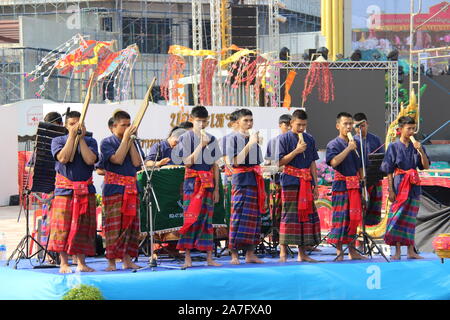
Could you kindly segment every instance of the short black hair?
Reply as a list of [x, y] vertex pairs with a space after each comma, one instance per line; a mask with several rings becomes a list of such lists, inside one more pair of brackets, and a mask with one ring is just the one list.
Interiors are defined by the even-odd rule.
[[114, 112], [113, 117], [114, 123], [116, 123], [123, 119], [131, 119], [130, 114], [125, 111], [121, 110]]
[[53, 111], [46, 114], [44, 118], [44, 122], [52, 123], [56, 124], [60, 124], [61, 125], [63, 123], [61, 114]]
[[195, 106], [191, 111], [191, 117], [194, 118], [199, 118], [203, 119], [208, 118], [209, 114], [208, 115], [208, 110], [203, 106]]
[[279, 117], [279, 124], [286, 123], [286, 124], [290, 124], [290, 122], [292, 118], [293, 117], [289, 114], [284, 114]]
[[401, 129], [404, 125], [411, 124], [416, 124], [415, 119], [409, 116], [403, 116], [399, 118], [398, 123], [398, 124]]
[[193, 123], [189, 121], [184, 121], [186, 122], [181, 122], [178, 126], [178, 128], [185, 129], [189, 129], [193, 128]]
[[356, 113], [353, 117], [355, 121], [359, 121], [357, 122], [364, 120], [368, 121], [366, 120], [368, 120], [366, 115], [363, 113]]
[[298, 109], [293, 112], [292, 117], [293, 121], [294, 119], [307, 120], [308, 118], [307, 113], [303, 110], [302, 109]]
[[238, 120], [240, 111], [240, 109], [237, 109], [230, 114], [230, 118], [229, 120], [234, 122]]
[[113, 125], [114, 123], [114, 119], [112, 116], [111, 118], [109, 118], [108, 122], [108, 126], [110, 129]]
[[242, 108], [241, 110], [240, 108], [238, 115], [238, 119], [239, 119], [246, 116], [253, 116], [252, 111], [248, 109]]
[[337, 115], [336, 120], [336, 122], [339, 122], [340, 121], [342, 117], [346, 117], [353, 118], [353, 117], [350, 113], [346, 112], [341, 112]]
[[67, 113], [66, 114], [65, 119], [65, 123], [67, 123], [68, 119], [75, 118], [79, 118], [81, 117], [81, 113], [77, 111], [71, 111]]

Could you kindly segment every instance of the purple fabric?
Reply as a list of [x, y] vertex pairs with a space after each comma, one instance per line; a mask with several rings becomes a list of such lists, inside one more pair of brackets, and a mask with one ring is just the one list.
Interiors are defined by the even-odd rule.
[[[230, 160], [237, 156], [244, 148], [249, 141], [249, 137], [245, 136], [238, 132], [233, 132], [227, 139], [227, 155], [230, 159]], [[239, 165], [242, 166], [249, 167], [261, 164], [263, 161], [263, 157], [262, 153], [261, 148], [257, 143], [251, 147], [249, 152], [246, 157], [244, 163]], [[232, 184], [235, 186], [257, 186], [254, 172], [247, 172], [245, 173], [233, 174], [232, 179]]]
[[[127, 154], [122, 165], [118, 165], [111, 162], [110, 159], [116, 152], [120, 145], [121, 141], [119, 138], [114, 135], [111, 135], [101, 141], [101, 157], [103, 160], [103, 165], [105, 170], [119, 174], [125, 176], [130, 176], [134, 177], [141, 167], [140, 166], [136, 167], [133, 166], [131, 158], [130, 153]], [[103, 196], [110, 196], [116, 194], [123, 194], [125, 187], [117, 185], [107, 184], [103, 184]], [[143, 157], [145, 156], [143, 152], [139, 146], [139, 151]]]
[[[387, 174], [392, 173], [398, 168], [403, 170], [416, 169], [423, 169], [423, 167], [420, 156], [418, 152], [410, 142], [407, 148], [400, 140], [398, 140], [390, 144], [388, 148], [383, 161], [381, 165], [381, 170]], [[414, 185], [411, 189], [410, 193], [410, 197], [417, 198], [420, 196], [420, 186], [416, 186]], [[397, 193], [399, 184], [403, 178], [403, 175], [398, 175], [394, 177], [394, 192]], [[428, 159], [429, 159], [424, 146], [423, 146], [423, 149]]]
[[[64, 147], [68, 138], [68, 134], [63, 136], [52, 138], [51, 148], [52, 154], [56, 161], [55, 164], [55, 171], [72, 181], [87, 181], [92, 175], [94, 169], [94, 165], [87, 165], [84, 161], [81, 154], [79, 145], [73, 161], [66, 164], [63, 164], [57, 160], [57, 155]], [[91, 137], [84, 137], [87, 145], [94, 153], [98, 157], [98, 148], [96, 140]], [[74, 190], [55, 188], [55, 196], [71, 195]], [[89, 185], [89, 193], [96, 193], [94, 185]]]
[[[358, 171], [362, 165], [361, 158], [356, 155], [355, 151], [352, 151], [335, 169], [345, 176], [353, 176], [357, 175]], [[327, 144], [326, 151], [326, 163], [331, 166], [331, 160], [341, 153], [348, 145], [347, 141], [339, 137], [338, 136]], [[345, 191], [347, 190], [345, 181], [333, 181], [332, 186], [332, 191]], [[357, 151], [360, 150], [360, 145], [358, 141], [356, 141], [357, 145]], [[358, 155], [360, 152], [358, 151]]]
[[149, 161], [150, 160], [155, 161], [159, 161], [165, 158], [170, 158], [171, 160], [166, 164], [169, 165], [173, 165], [175, 164], [172, 159], [172, 152], [173, 148], [171, 148], [167, 140], [163, 140], [152, 145], [150, 149], [149, 153], [145, 159], [145, 161]]
[[[197, 158], [196, 163], [189, 168], [199, 171], [210, 171], [213, 165], [222, 155], [217, 139], [209, 133], [205, 133], [209, 136], [210, 140], [209, 144], [202, 149], [202, 155]], [[192, 154], [197, 146], [200, 144], [200, 137], [196, 135], [194, 131], [189, 131], [180, 136], [179, 142], [175, 148], [173, 154], [174, 158], [172, 159], [175, 164], [183, 164], [183, 160]], [[189, 178], [184, 180], [184, 191], [193, 192], [195, 183], [195, 178]]]
[[[312, 162], [318, 160], [319, 158], [314, 138], [308, 133], [303, 133], [304, 140], [307, 145], [307, 149], [302, 153], [296, 156], [288, 165], [299, 169], [310, 168]], [[290, 131], [286, 133], [281, 135], [279, 139], [279, 150], [278, 155], [279, 159], [283, 158], [290, 153], [295, 149], [298, 143], [298, 135]], [[299, 178], [291, 176], [283, 173], [281, 176], [281, 184], [283, 187], [288, 186], [295, 185], [295, 186], [299, 185]]]

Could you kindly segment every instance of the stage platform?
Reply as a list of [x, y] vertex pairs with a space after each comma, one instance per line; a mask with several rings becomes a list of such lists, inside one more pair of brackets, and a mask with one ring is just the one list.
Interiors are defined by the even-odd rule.
[[[57, 268], [47, 269], [32, 269], [29, 260], [21, 261], [17, 270], [1, 265], [0, 270], [0, 299], [59, 300], [71, 288], [81, 283], [93, 285], [99, 288], [107, 299], [160, 300], [261, 300], [271, 299], [275, 300], [344, 299], [450, 299], [450, 259], [442, 263], [436, 255], [422, 252], [423, 260], [408, 260], [404, 255], [400, 261], [385, 262], [381, 256], [375, 256], [372, 260], [358, 261], [349, 261], [333, 262], [335, 250], [329, 247], [319, 247], [323, 252], [314, 252], [311, 256], [322, 263], [297, 263], [293, 257], [285, 264], [278, 263], [276, 258], [265, 256], [263, 265], [247, 264], [241, 258], [241, 265], [235, 266], [229, 263], [230, 259], [227, 255], [216, 260], [224, 265], [220, 267], [205, 267], [205, 261], [194, 261], [194, 267], [186, 270], [173, 270], [157, 267], [156, 271], [144, 270], [136, 273], [126, 270], [120, 270], [113, 272], [104, 272], [106, 265], [106, 258], [93, 258], [87, 259], [89, 265], [99, 271], [91, 273], [60, 275]], [[162, 259], [164, 265], [181, 266], [181, 263]], [[140, 257], [137, 265], [146, 266], [147, 257]]]

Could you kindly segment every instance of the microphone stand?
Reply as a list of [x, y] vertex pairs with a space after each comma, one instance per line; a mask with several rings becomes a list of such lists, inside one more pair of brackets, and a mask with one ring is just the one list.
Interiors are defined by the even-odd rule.
[[147, 267], [142, 268], [133, 270], [132, 272], [135, 273], [143, 270], [150, 269], [154, 272], [156, 267], [161, 267], [171, 269], [180, 269], [184, 270], [186, 268], [174, 266], [158, 265], [157, 258], [154, 257], [154, 250], [153, 246], [154, 240], [153, 217], [153, 203], [151, 197], [152, 195], [159, 213], [161, 211], [159, 205], [151, 180], [154, 172], [156, 168], [156, 160], [159, 155], [160, 148], [158, 148], [154, 163], [150, 170], [150, 175], [145, 163], [145, 162], [139, 147], [136, 143], [137, 139], [133, 139], [133, 143], [134, 143], [138, 151], [141, 161], [141, 165], [146, 175], [147, 180], [144, 189], [144, 194], [142, 200], [147, 203], [146, 209], [147, 223], [147, 231], [150, 236], [150, 239], [147, 239], [147, 243], [148, 245], [147, 249], [149, 254], [149, 258]]
[[[364, 255], [368, 254], [372, 258], [373, 249], [376, 248], [378, 251], [386, 261], [386, 262], [390, 262], [383, 252], [376, 243], [374, 239], [366, 232], [366, 227], [365, 220], [367, 212], [366, 212], [368, 207], [367, 205], [369, 201], [368, 197], [367, 184], [366, 170], [365, 165], [365, 154], [363, 144], [364, 144], [361, 129], [359, 133], [360, 141], [360, 145], [361, 157], [363, 172], [363, 180], [362, 178], [363, 189], [362, 222], [362, 230], [360, 230], [359, 234], [355, 235], [355, 239], [350, 243], [347, 248], [351, 245], [356, 241], [358, 237], [362, 237], [363, 241], [363, 253]], [[342, 251], [341, 255], [344, 255], [345, 250]], [[336, 256], [335, 261], [340, 257], [341, 256]]]

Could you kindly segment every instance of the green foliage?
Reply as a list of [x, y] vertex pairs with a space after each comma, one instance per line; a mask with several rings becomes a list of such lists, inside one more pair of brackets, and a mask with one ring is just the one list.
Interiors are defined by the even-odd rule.
[[63, 300], [105, 300], [101, 292], [98, 288], [88, 285], [82, 284], [80, 285], [75, 287], [71, 289], [63, 296]]

